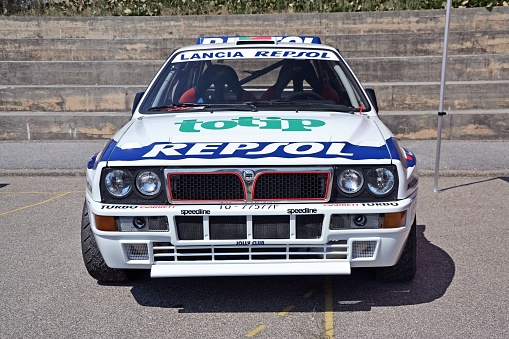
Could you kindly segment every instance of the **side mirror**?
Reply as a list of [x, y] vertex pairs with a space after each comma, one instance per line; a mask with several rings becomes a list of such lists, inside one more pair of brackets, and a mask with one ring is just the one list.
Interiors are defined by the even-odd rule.
[[137, 94], [136, 92], [134, 99], [132, 109], [132, 115], [133, 115], [135, 111], [137, 106], [139, 105], [140, 101], [144, 94], [144, 92], [138, 92]]
[[376, 112], [378, 115], [379, 109], [376, 96], [374, 89], [370, 88], [365, 88], [365, 90], [370, 100], [374, 106]]

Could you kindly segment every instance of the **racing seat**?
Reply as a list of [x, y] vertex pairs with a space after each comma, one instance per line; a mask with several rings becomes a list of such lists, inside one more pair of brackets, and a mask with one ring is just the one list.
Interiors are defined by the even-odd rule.
[[338, 94], [331, 86], [320, 79], [317, 76], [314, 68], [308, 60], [289, 60], [282, 66], [277, 80], [275, 84], [267, 89], [261, 96], [261, 100], [270, 100], [281, 99], [281, 96], [286, 86], [292, 81], [293, 91], [297, 94], [301, 93], [303, 94], [298, 96], [304, 98], [307, 96], [303, 91], [303, 81], [305, 80], [312, 88], [314, 93], [318, 95], [325, 100], [331, 100], [339, 104], [340, 99]]
[[[222, 103], [234, 101], [255, 101], [256, 97], [251, 93], [243, 89], [240, 84], [238, 76], [234, 69], [229, 66], [220, 64], [215, 64], [210, 66], [204, 71], [197, 84], [183, 93], [179, 100], [179, 103], [195, 103], [199, 102], [212, 103]], [[213, 91], [208, 91], [213, 86]]]

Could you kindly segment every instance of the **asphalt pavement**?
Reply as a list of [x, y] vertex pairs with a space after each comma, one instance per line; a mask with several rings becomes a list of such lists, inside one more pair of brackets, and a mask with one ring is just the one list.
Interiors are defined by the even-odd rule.
[[82, 261], [79, 231], [85, 186], [83, 177], [7, 177], [0, 175], [0, 288], [2, 292], [0, 314], [0, 338], [211, 338], [382, 338], [509, 338], [509, 304], [507, 262], [509, 254], [507, 225], [509, 218], [507, 203], [509, 195], [509, 178], [448, 177], [442, 179], [443, 193], [437, 194], [430, 189], [434, 178], [426, 177], [420, 179], [417, 218], [417, 275], [413, 281], [402, 283], [382, 283], [374, 281], [368, 271], [355, 271], [351, 276], [315, 276], [225, 277], [146, 279], [124, 284], [99, 284], [88, 275]]
[[[82, 175], [90, 157], [102, 149], [108, 140], [79, 140], [77, 141], [30, 141], [16, 142], [6, 141], [0, 143], [0, 174], [5, 175]], [[509, 176], [509, 140], [497, 141], [485, 141], [443, 140], [440, 150], [439, 172], [441, 176]], [[401, 145], [413, 151], [417, 158], [417, 163], [422, 176], [434, 175], [435, 168], [437, 144], [436, 140], [401, 140]]]

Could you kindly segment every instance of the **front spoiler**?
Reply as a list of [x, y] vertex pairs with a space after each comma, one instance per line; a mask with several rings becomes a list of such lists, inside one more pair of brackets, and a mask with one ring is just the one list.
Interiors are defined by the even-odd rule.
[[230, 276], [291, 275], [350, 275], [351, 271], [350, 262], [344, 262], [332, 261], [330, 262], [297, 262], [255, 263], [243, 264], [237, 263], [218, 265], [191, 263], [167, 265], [163, 264], [153, 265], [150, 274], [151, 278], [180, 277], [194, 277], [217, 276]]

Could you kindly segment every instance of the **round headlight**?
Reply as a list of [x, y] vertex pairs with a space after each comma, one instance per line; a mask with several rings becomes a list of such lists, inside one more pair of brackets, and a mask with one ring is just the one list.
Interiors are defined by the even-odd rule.
[[140, 173], [137, 177], [136, 182], [136, 186], [139, 192], [143, 194], [143, 195], [152, 196], [156, 195], [160, 192], [161, 188], [161, 181], [158, 175], [151, 171], [145, 171]]
[[113, 170], [105, 175], [105, 186], [108, 192], [112, 195], [118, 198], [122, 198], [126, 196], [131, 192], [132, 188], [132, 176], [129, 172], [122, 170]]
[[381, 196], [388, 194], [393, 188], [395, 184], [395, 177], [392, 171], [386, 168], [377, 168], [369, 171], [367, 180], [369, 189], [374, 195]]
[[356, 193], [363, 187], [364, 179], [362, 174], [360, 171], [352, 169], [345, 170], [339, 175], [337, 183], [341, 191], [348, 194], [352, 194]]

